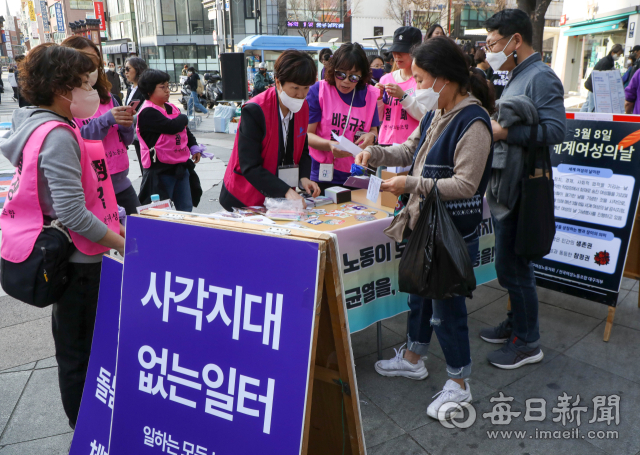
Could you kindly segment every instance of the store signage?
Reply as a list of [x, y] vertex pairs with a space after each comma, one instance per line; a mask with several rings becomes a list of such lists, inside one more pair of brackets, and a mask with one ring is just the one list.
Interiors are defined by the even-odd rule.
[[94, 2], [94, 10], [96, 19], [100, 19], [100, 30], [102, 31], [106, 31], [106, 24], [104, 10], [104, 3], [102, 2]]
[[29, 19], [32, 21], [36, 21], [36, 15], [33, 0], [29, 0], [28, 3], [28, 7]]
[[344, 23], [332, 22], [316, 22], [294, 21], [287, 21], [287, 28], [297, 28], [320, 29], [344, 29]]
[[55, 3], [55, 10], [57, 26], [57, 32], [60, 33], [66, 32], [65, 31], [64, 17], [62, 9], [62, 5], [59, 1], [58, 3]]
[[[177, 453], [206, 454], [247, 454], [278, 455], [299, 453], [302, 441], [320, 262], [318, 243], [296, 239], [230, 231], [155, 219], [128, 217], [117, 361], [117, 380], [109, 454]], [[158, 248], [170, 238], [206, 238], [208, 242], [188, 242], [179, 248]]]
[[550, 254], [534, 264], [538, 285], [590, 300], [614, 306], [617, 300], [637, 207], [640, 181], [640, 150], [636, 152], [635, 147], [639, 146], [640, 137], [638, 123], [597, 120], [603, 114], [582, 114], [576, 113], [574, 117], [582, 117], [586, 120], [568, 119], [565, 140], [553, 148], [551, 155], [554, 181], [556, 232]]
[[42, 21], [43, 25], [43, 29], [45, 33], [49, 33], [51, 31], [50, 28], [50, 24], [47, 5], [47, 1], [45, 0], [40, 0], [39, 3], [40, 5]]
[[565, 25], [567, 21], [567, 17], [566, 14], [563, 14], [560, 19], [558, 24], [562, 26]]

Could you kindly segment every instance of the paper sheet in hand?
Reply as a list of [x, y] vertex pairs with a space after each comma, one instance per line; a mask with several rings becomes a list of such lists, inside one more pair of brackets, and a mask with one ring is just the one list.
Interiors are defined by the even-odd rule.
[[337, 136], [334, 131], [332, 134], [334, 139], [339, 143], [338, 147], [339, 149], [350, 153], [355, 156], [361, 152], [362, 152], [362, 149], [356, 145], [351, 141], [343, 136]]
[[382, 184], [382, 179], [372, 175], [369, 179], [369, 185], [367, 191], [367, 199], [373, 202], [377, 202], [380, 190], [381, 182]]

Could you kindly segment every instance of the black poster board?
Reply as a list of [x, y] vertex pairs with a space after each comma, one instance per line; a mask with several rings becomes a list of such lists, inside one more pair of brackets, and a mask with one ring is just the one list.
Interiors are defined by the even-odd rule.
[[640, 124], [616, 121], [567, 120], [567, 130], [564, 143], [554, 147], [551, 158], [553, 169], [555, 201], [556, 233], [551, 253], [541, 260], [534, 263], [537, 285], [611, 306], [616, 305], [636, 213], [640, 188], [640, 149], [636, 150], [640, 137]]

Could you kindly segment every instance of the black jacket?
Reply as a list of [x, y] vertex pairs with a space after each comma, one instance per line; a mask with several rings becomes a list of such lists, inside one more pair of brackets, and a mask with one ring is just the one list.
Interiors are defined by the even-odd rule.
[[142, 105], [146, 99], [145, 98], [140, 89], [137, 89], [129, 103], [127, 103], [127, 101], [130, 95], [133, 88], [133, 86], [128, 86], [127, 91], [124, 101], [123, 99], [123, 105], [128, 105], [131, 101], [135, 100], [139, 100], [140, 102], [137, 108], [136, 109], [136, 113], [141, 109]]
[[197, 83], [199, 79], [199, 75], [195, 72], [193, 72], [190, 77], [189, 75], [186, 82], [186, 83], [190, 88], [193, 93], [197, 90]]
[[122, 92], [120, 77], [115, 71], [106, 71], [106, 76], [108, 80], [111, 84], [111, 93], [116, 96], [120, 99], [122, 96], [121, 90]]
[[[615, 63], [613, 58], [610, 54], [599, 60], [593, 69], [593, 71], [608, 71], [614, 69]], [[587, 90], [593, 93], [592, 78], [592, 72], [586, 81], [584, 85]]]

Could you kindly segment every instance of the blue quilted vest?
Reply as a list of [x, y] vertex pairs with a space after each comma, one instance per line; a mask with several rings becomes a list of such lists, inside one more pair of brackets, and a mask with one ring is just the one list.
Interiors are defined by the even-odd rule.
[[[442, 179], [451, 178], [454, 174], [454, 155], [456, 146], [468, 129], [475, 121], [480, 120], [485, 124], [492, 136], [492, 129], [489, 115], [484, 109], [477, 105], [469, 105], [461, 110], [449, 123], [428, 152], [422, 172], [422, 178]], [[475, 194], [469, 199], [464, 199], [444, 201], [455, 225], [466, 242], [474, 241], [478, 236], [478, 227], [482, 221], [483, 209], [483, 198], [490, 178], [493, 148], [492, 141], [491, 150], [484, 167], [482, 178]], [[425, 140], [428, 131], [436, 111], [429, 111], [422, 119], [420, 124], [421, 132], [421, 138], [414, 154], [412, 168], [408, 175], [412, 175], [413, 167], [419, 151]]]

